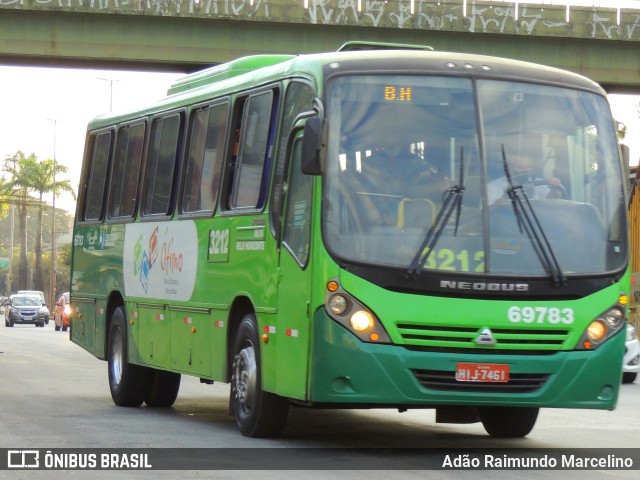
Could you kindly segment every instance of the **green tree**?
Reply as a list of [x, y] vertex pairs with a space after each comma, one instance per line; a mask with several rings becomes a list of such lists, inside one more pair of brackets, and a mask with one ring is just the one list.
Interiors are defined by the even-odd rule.
[[[4, 177], [0, 177], [0, 219], [6, 218], [10, 210], [11, 195], [12, 191], [10, 184], [6, 181]], [[0, 249], [1, 250], [6, 250], [6, 253], [10, 260], [9, 266], [12, 266], [12, 259], [13, 253], [11, 247], [11, 241], [9, 241], [4, 248]], [[11, 270], [8, 269], [4, 286], [0, 288], [0, 293], [2, 293], [9, 288], [9, 279], [11, 275]]]
[[25, 173], [28, 179], [29, 189], [39, 194], [39, 203], [35, 252], [34, 289], [44, 291], [44, 277], [42, 265], [42, 224], [45, 205], [42, 197], [47, 193], [53, 193], [57, 198], [63, 190], [64, 191], [71, 193], [75, 199], [75, 193], [68, 179], [60, 179], [60, 176], [68, 172], [68, 168], [58, 163], [51, 159], [47, 159], [40, 161], [30, 157], [25, 166]]
[[[19, 251], [18, 209], [16, 206], [15, 211], [15, 232], [11, 227], [12, 221], [10, 212], [5, 218], [0, 218], [0, 256], [10, 256], [12, 267], [11, 273], [13, 281], [8, 285], [9, 269], [0, 269], [0, 294], [9, 293], [14, 293], [18, 288], [17, 280], [18, 276]], [[66, 257], [66, 247], [70, 247], [73, 218], [68, 212], [60, 208], [56, 208], [55, 217], [56, 249], [56, 286], [67, 291], [69, 287], [69, 263]], [[34, 204], [28, 207], [27, 220], [27, 256], [29, 271], [30, 286], [32, 287], [38, 212], [39, 206]], [[51, 241], [51, 229], [52, 215], [51, 208], [45, 208], [43, 221], [42, 244], [47, 246]], [[43, 251], [42, 258], [45, 287], [44, 291], [46, 295], [51, 287], [50, 283], [52, 262], [49, 251]], [[14, 248], [10, 248], [12, 244]]]
[[35, 154], [31, 154], [28, 158], [20, 149], [15, 155], [5, 158], [4, 171], [10, 174], [7, 187], [10, 191], [15, 203], [19, 208], [19, 235], [20, 251], [18, 271], [18, 289], [27, 289], [28, 281], [27, 238], [27, 209], [29, 201], [28, 193], [30, 188], [29, 181], [26, 172], [26, 166], [31, 160], [35, 159]]
[[[4, 170], [12, 177], [1, 187], [18, 207], [19, 213], [19, 241], [20, 249], [18, 273], [18, 289], [28, 289], [29, 272], [27, 250], [27, 215], [29, 206], [36, 206], [38, 210], [38, 218], [36, 230], [34, 260], [35, 268], [34, 289], [44, 291], [44, 278], [42, 266], [42, 222], [45, 205], [42, 197], [47, 193], [53, 193], [57, 197], [63, 191], [69, 191], [75, 198], [75, 194], [68, 179], [59, 179], [58, 175], [66, 173], [68, 168], [49, 159], [40, 162], [33, 153], [27, 157], [20, 149], [15, 155], [9, 156], [5, 159]], [[38, 200], [29, 196], [29, 192], [36, 192], [40, 195]]]
[[10, 200], [12, 191], [11, 186], [3, 177], [0, 177], [0, 218], [5, 218], [9, 212]]

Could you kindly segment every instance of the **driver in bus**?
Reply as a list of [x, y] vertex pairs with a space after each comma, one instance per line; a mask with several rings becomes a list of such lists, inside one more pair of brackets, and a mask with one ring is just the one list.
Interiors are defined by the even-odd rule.
[[[508, 157], [508, 164], [511, 181], [514, 186], [522, 185], [526, 194], [530, 199], [561, 198], [561, 181], [557, 178], [553, 177], [545, 178], [541, 175], [536, 173], [532, 162], [529, 156], [523, 154], [519, 154]], [[487, 192], [488, 204], [497, 206], [502, 205], [510, 201], [507, 191], [509, 187], [509, 183], [505, 175], [489, 181], [487, 185]]]

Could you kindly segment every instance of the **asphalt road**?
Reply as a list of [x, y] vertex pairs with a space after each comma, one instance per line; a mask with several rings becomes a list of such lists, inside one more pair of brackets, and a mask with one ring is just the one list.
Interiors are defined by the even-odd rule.
[[[514, 472], [503, 470], [433, 470], [420, 468], [420, 461], [429, 450], [404, 451], [402, 456], [394, 456], [395, 449], [452, 449], [472, 449], [476, 452], [485, 452], [492, 448], [542, 449], [552, 451], [575, 448], [622, 449], [632, 448], [638, 458], [640, 443], [640, 382], [622, 386], [618, 407], [614, 411], [542, 409], [535, 428], [527, 438], [514, 440], [489, 438], [480, 424], [462, 425], [436, 424], [433, 410], [415, 410], [399, 414], [396, 410], [311, 410], [299, 407], [291, 409], [288, 424], [282, 436], [276, 439], [253, 439], [244, 437], [237, 431], [234, 418], [228, 415], [229, 386], [225, 384], [204, 385], [196, 378], [183, 376], [180, 393], [174, 406], [169, 409], [115, 407], [109, 393], [106, 364], [69, 341], [68, 332], [55, 332], [51, 321], [45, 328], [17, 325], [12, 328], [4, 328], [4, 320], [0, 315], [0, 449], [95, 449], [99, 452], [114, 448], [135, 449], [160, 448], [168, 455], [188, 456], [204, 449], [220, 460], [225, 469], [129, 471], [0, 471], [0, 478], [145, 478], [263, 478], [268, 479], [327, 478], [335, 470], [345, 479], [418, 479], [514, 478]], [[595, 470], [520, 470], [517, 477], [541, 479], [638, 478], [638, 470]], [[391, 470], [378, 469], [388, 459]], [[308, 461], [313, 469], [299, 468]], [[372, 449], [362, 454], [358, 449]]]

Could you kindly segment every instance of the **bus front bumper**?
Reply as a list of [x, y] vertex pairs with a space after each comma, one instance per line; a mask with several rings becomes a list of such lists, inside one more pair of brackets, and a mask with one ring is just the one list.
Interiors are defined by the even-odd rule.
[[[410, 350], [401, 345], [387, 345], [364, 343], [319, 310], [315, 314], [313, 352], [309, 398], [312, 404], [329, 404], [351, 406], [426, 408], [442, 405], [546, 407], [604, 409], [615, 409], [621, 377], [621, 365], [624, 348], [624, 330], [593, 351], [560, 351], [545, 355], [528, 355], [519, 350], [513, 355], [446, 353]], [[532, 391], [516, 391], [507, 383], [485, 383], [479, 388], [476, 382], [455, 382], [455, 374], [457, 363], [508, 364], [510, 377], [535, 377], [541, 379]], [[450, 386], [433, 387], [423, 379], [424, 372], [447, 376], [450, 380]]]

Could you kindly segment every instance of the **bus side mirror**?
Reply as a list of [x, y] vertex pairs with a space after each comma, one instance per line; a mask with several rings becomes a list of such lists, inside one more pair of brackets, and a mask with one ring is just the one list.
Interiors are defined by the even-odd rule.
[[302, 148], [302, 161], [301, 163], [302, 173], [309, 175], [320, 175], [322, 172], [320, 157], [320, 151], [322, 147], [321, 141], [322, 123], [321, 119], [315, 117], [307, 119], [304, 128]]

